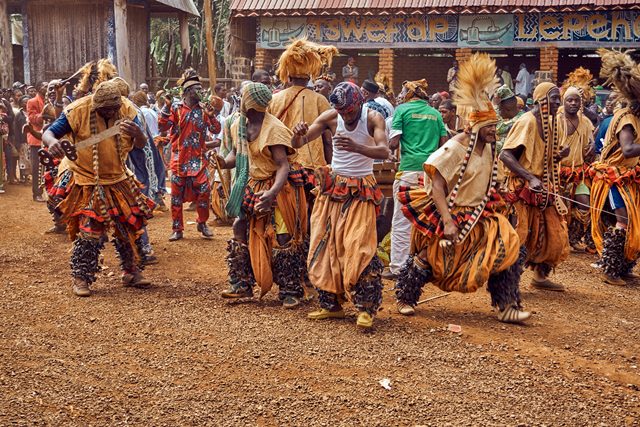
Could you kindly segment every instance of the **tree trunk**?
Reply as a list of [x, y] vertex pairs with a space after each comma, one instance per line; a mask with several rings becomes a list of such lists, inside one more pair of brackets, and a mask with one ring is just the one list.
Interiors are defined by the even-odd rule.
[[7, 14], [7, 4], [6, 0], [0, 0], [0, 52], [4, 52], [0, 57], [0, 87], [11, 87], [13, 80], [13, 71], [12, 50], [10, 26], [9, 16]]

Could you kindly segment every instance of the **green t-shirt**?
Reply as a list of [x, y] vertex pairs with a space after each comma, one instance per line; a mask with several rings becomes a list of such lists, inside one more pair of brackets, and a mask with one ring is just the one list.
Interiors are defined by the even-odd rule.
[[432, 153], [438, 149], [440, 138], [448, 135], [440, 113], [423, 100], [412, 100], [398, 106], [394, 111], [391, 129], [403, 131], [400, 140], [400, 171], [423, 171], [423, 164]]

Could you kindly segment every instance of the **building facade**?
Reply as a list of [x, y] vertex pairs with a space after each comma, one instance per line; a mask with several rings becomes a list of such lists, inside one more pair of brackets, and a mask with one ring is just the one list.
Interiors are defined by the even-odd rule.
[[341, 79], [341, 70], [349, 56], [353, 56], [360, 70], [360, 80], [374, 76], [379, 70], [387, 75], [397, 91], [404, 80], [427, 78], [433, 90], [447, 90], [446, 74], [454, 59], [465, 60], [475, 51], [489, 51], [500, 67], [509, 69], [514, 78], [521, 63], [526, 64], [529, 71], [549, 71], [554, 80], [563, 80], [567, 73], [579, 66], [588, 67], [597, 77], [601, 63], [594, 50], [600, 47], [633, 48], [640, 44], [640, 3], [623, 0], [612, 2], [608, 0], [566, 0], [554, 2], [543, 0], [485, 0], [482, 6], [470, 6], [479, 3], [468, 0], [411, 0], [395, 2], [380, 0], [357, 1], [335, 0], [302, 0], [296, 3], [285, 0], [235, 0], [232, 4], [232, 36], [236, 51], [253, 61], [253, 68], [272, 69], [285, 44], [294, 37], [306, 37], [310, 40], [337, 46], [343, 54], [335, 60], [332, 70]]

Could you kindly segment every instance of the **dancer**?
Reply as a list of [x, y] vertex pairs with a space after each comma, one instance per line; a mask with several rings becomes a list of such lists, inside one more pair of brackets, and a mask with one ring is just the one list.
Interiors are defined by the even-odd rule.
[[234, 237], [228, 242], [229, 288], [221, 294], [223, 298], [237, 299], [253, 296], [253, 286], [257, 283], [261, 290], [260, 297], [266, 294], [275, 282], [279, 287], [279, 296], [284, 308], [293, 308], [299, 305], [303, 294], [302, 282], [304, 267], [304, 256], [303, 239], [307, 231], [307, 210], [302, 177], [299, 171], [291, 170], [289, 160], [296, 154], [291, 145], [291, 131], [266, 110], [273, 95], [268, 87], [261, 83], [250, 83], [242, 90], [241, 115], [231, 126], [230, 135], [233, 140], [233, 150], [226, 159], [218, 158], [222, 169], [236, 168], [235, 180], [227, 205], [228, 216], [236, 217], [233, 227]]
[[595, 247], [590, 236], [590, 214], [589, 210], [590, 180], [588, 173], [589, 164], [587, 160], [591, 160], [594, 127], [591, 122], [581, 111], [583, 103], [581, 89], [574, 86], [570, 86], [564, 89], [562, 96], [563, 107], [557, 114], [560, 149], [569, 149], [569, 154], [561, 160], [559, 177], [561, 193], [570, 200], [574, 200], [577, 204], [567, 203], [569, 211], [567, 215], [569, 242], [573, 250], [580, 252], [587, 250], [595, 254]]
[[[598, 52], [602, 58], [601, 76], [607, 79], [607, 83], [613, 84], [617, 91], [629, 102], [629, 106], [616, 111], [606, 134], [600, 160], [592, 165], [590, 172], [593, 182], [591, 190], [591, 211], [592, 233], [596, 248], [602, 257], [601, 262], [604, 283], [622, 286], [638, 277], [632, 271], [640, 254], [640, 208], [638, 204], [640, 200], [640, 113], [640, 69], [637, 63], [626, 53], [599, 48]], [[610, 222], [611, 216], [601, 211], [610, 209], [614, 212], [615, 220]]]
[[[98, 258], [109, 230], [113, 231], [114, 243], [123, 273], [122, 281], [125, 286], [147, 287], [150, 283], [141, 274], [141, 251], [139, 237], [153, 210], [153, 202], [141, 193], [137, 183], [130, 174], [125, 164], [127, 155], [133, 146], [141, 148], [147, 141], [137, 121], [135, 109], [131, 103], [120, 95], [119, 85], [111, 80], [100, 84], [92, 95], [74, 102], [44, 133], [43, 140], [52, 156], [62, 158], [65, 154], [62, 147], [69, 153], [75, 152], [76, 160], [68, 162], [71, 175], [64, 174], [60, 176], [69, 176], [68, 193], [57, 208], [66, 224], [70, 238], [74, 241], [71, 262], [74, 294], [81, 297], [91, 296], [90, 285], [96, 281], [95, 275], [99, 269]], [[119, 126], [121, 134], [109, 137], [91, 146], [76, 151], [60, 141], [68, 137], [73, 145], [114, 126]]]
[[533, 94], [535, 105], [532, 111], [526, 113], [514, 124], [505, 141], [500, 158], [509, 172], [507, 183], [508, 192], [505, 197], [511, 205], [517, 219], [516, 228], [521, 244], [525, 246], [527, 265], [534, 270], [533, 286], [539, 289], [554, 291], [564, 291], [565, 287], [550, 280], [549, 275], [553, 269], [568, 257], [569, 249], [567, 227], [564, 217], [568, 211], [561, 199], [553, 196], [560, 191], [558, 165], [560, 158], [568, 154], [568, 149], [559, 154], [557, 123], [555, 119], [560, 102], [560, 91], [553, 83], [543, 82], [536, 87]]
[[194, 69], [187, 69], [178, 83], [183, 91], [183, 100], [173, 103], [170, 97], [165, 98], [165, 106], [160, 110], [159, 123], [159, 132], [169, 131], [171, 146], [171, 208], [173, 232], [168, 241], [176, 241], [182, 239], [184, 230], [183, 207], [184, 202], [197, 202], [197, 229], [205, 238], [210, 239], [213, 235], [206, 223], [209, 217], [210, 190], [210, 181], [207, 170], [206, 145], [206, 138], [207, 132], [215, 134], [220, 132], [220, 124], [216, 118], [217, 113], [212, 105], [200, 103], [203, 97], [201, 83]]
[[495, 62], [486, 54], [476, 54], [459, 66], [454, 89], [454, 102], [471, 110], [468, 130], [453, 137], [428, 158], [423, 167], [429, 179], [424, 188], [404, 189], [399, 196], [403, 212], [412, 223], [411, 255], [400, 272], [396, 286], [399, 313], [406, 315], [414, 314], [423, 285], [429, 282], [446, 291], [473, 292], [487, 283], [492, 305], [498, 309], [498, 320], [509, 323], [519, 323], [530, 317], [530, 313], [520, 310], [519, 278], [523, 270], [524, 258], [516, 232], [505, 215], [506, 205], [498, 193], [498, 159], [496, 149], [496, 125], [499, 119], [487, 96], [497, 85]]
[[319, 183], [319, 193], [311, 217], [312, 224], [308, 260], [309, 278], [319, 291], [320, 310], [309, 313], [308, 318], [315, 319], [340, 318], [345, 316], [342, 305], [345, 300], [352, 301], [358, 311], [357, 326], [369, 329], [382, 301], [381, 273], [383, 266], [376, 254], [377, 242], [375, 230], [377, 212], [383, 197], [373, 175], [373, 159], [386, 159], [389, 155], [384, 121], [381, 115], [363, 107], [364, 98], [358, 87], [351, 82], [343, 82], [337, 85], [330, 97], [334, 108], [323, 113], [309, 126], [305, 123], [299, 123], [294, 129], [293, 147], [304, 150], [304, 145], [328, 130], [334, 135], [331, 167], [321, 167], [316, 172]]

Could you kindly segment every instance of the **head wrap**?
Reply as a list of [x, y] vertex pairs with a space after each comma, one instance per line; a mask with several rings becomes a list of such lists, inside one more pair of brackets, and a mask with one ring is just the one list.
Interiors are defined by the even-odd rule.
[[120, 77], [114, 77], [111, 81], [115, 83], [120, 91], [120, 95], [125, 97], [129, 96], [130, 91], [130, 87], [128, 83], [123, 79]]
[[415, 81], [404, 81], [403, 86], [406, 90], [406, 94], [404, 100], [406, 102], [415, 97], [422, 98], [420, 99], [428, 100], [428, 92], [427, 94], [428, 83], [426, 79], [423, 79]]
[[375, 76], [374, 80], [378, 84], [380, 88], [384, 93], [387, 99], [394, 99], [395, 96], [391, 87], [391, 82], [388, 76], [382, 72], [378, 72]]
[[340, 82], [334, 89], [329, 97], [329, 101], [338, 112], [343, 113], [348, 113], [361, 107], [364, 102], [364, 97], [358, 86], [351, 82]]
[[251, 82], [244, 87], [242, 92], [241, 103], [241, 109], [242, 113], [246, 113], [248, 110], [253, 109], [259, 112], [265, 112], [272, 98], [272, 93], [267, 86], [261, 83]]
[[516, 97], [518, 107], [521, 108], [522, 108], [526, 105], [525, 104], [524, 100], [520, 97], [518, 97], [520, 96]]
[[570, 86], [566, 88], [565, 87], [562, 97], [562, 101], [566, 100], [567, 97], [572, 95], [576, 95], [582, 99], [582, 90], [579, 88], [574, 86]]
[[450, 99], [450, 94], [446, 91], [442, 91], [438, 93], [440, 94], [440, 96], [444, 99]]
[[333, 56], [338, 54], [338, 49], [334, 46], [316, 44], [305, 39], [297, 39], [290, 44], [281, 55], [278, 61], [277, 68], [278, 77], [282, 83], [288, 82], [290, 78], [309, 78], [314, 79], [322, 73], [323, 68], [331, 66]]
[[553, 89], [557, 89], [557, 86], [550, 82], [543, 82], [538, 84], [534, 90], [533, 95], [533, 99], [534, 103], [539, 103], [542, 101], [547, 99], [549, 94]]
[[514, 98], [515, 96], [514, 92], [506, 85], [503, 85], [497, 89], [495, 93], [495, 96], [497, 96], [501, 102]]
[[364, 89], [373, 94], [377, 94], [380, 90], [379, 85], [372, 81], [367, 79], [366, 81], [365, 79], [362, 85], [363, 89]]
[[494, 92], [498, 84], [496, 76], [496, 69], [495, 60], [491, 59], [487, 53], [476, 53], [467, 61], [461, 64], [458, 71], [456, 80], [453, 100], [456, 106], [471, 108], [471, 112], [468, 118], [472, 133], [476, 134], [479, 129], [483, 127], [498, 123], [498, 117], [489, 98], [488, 94]]
[[92, 109], [96, 109], [106, 107], [116, 107], [120, 106], [122, 102], [120, 90], [117, 83], [112, 80], [99, 83], [92, 96]]
[[132, 102], [139, 107], [148, 105], [148, 99], [146, 94], [142, 91], [136, 91], [131, 97]]

